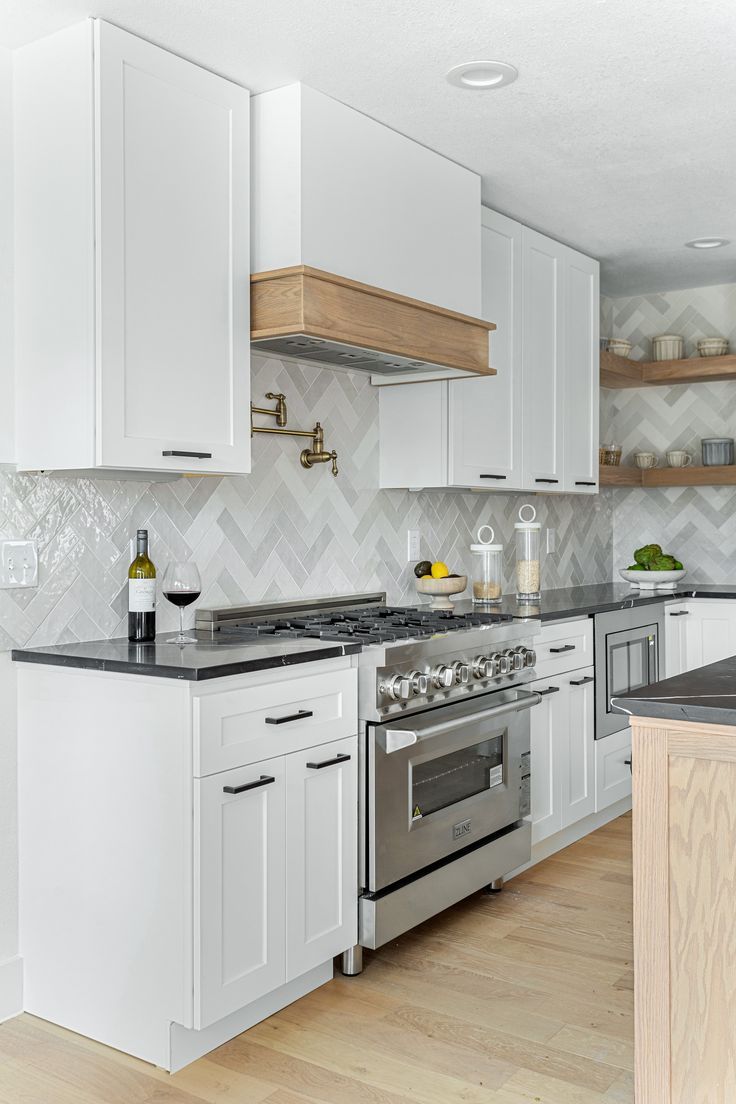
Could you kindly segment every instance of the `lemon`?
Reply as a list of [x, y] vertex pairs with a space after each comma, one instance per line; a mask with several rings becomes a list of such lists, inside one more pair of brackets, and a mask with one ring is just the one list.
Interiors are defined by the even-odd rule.
[[431, 576], [436, 579], [446, 578], [449, 574], [449, 569], [445, 563], [439, 561], [432, 564], [431, 571]]
[[433, 575], [429, 574], [425, 574], [420, 577], [423, 579], [431, 579]]

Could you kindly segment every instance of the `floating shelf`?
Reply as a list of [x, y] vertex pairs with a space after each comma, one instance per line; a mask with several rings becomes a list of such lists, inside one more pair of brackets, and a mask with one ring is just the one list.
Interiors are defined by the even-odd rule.
[[602, 387], [617, 389], [636, 387], [730, 380], [736, 380], [736, 355], [732, 354], [716, 357], [697, 357], [685, 359], [652, 362], [634, 361], [603, 350], [600, 355], [600, 382]]
[[633, 467], [601, 465], [599, 471], [599, 486], [629, 487], [640, 486], [645, 488], [656, 487], [723, 485], [736, 485], [736, 465], [720, 466], [691, 466], [684, 468], [672, 468], [668, 467], [642, 470]]

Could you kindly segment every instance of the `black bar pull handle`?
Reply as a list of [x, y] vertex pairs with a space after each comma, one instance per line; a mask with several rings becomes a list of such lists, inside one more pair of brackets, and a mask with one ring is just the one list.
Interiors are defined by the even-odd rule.
[[676, 617], [688, 615], [690, 611], [686, 610], [682, 610], [680, 611], [669, 612], [669, 616]]
[[555, 653], [555, 654], [568, 652], [576, 649], [576, 645], [568, 644], [563, 646], [553, 647], [549, 649], [551, 653]]
[[266, 717], [264, 723], [276, 725], [291, 722], [308, 718], [314, 716], [313, 711], [307, 710], [300, 710], [295, 713], [281, 717]]
[[586, 676], [581, 679], [577, 680], [570, 680], [570, 686], [580, 686], [585, 685], [594, 681], [594, 676]]
[[237, 787], [223, 786], [223, 792], [228, 794], [235, 795], [271, 784], [275, 782], [275, 777], [271, 776], [260, 776], [259, 779], [242, 785]]
[[594, 486], [597, 484], [593, 481], [575, 481], [575, 486]]
[[164, 457], [196, 458], [199, 459], [212, 459], [212, 453], [208, 452], [190, 451], [164, 450], [161, 455]]
[[506, 475], [498, 474], [492, 474], [480, 473], [479, 476], [480, 479], [487, 479], [504, 480], [508, 477]]
[[541, 696], [548, 695], [559, 692], [560, 688], [556, 686], [550, 686], [545, 689], [535, 691]]
[[624, 760], [624, 764], [629, 766], [631, 774], [632, 772], [633, 774], [632, 763], [632, 759], [629, 758]]
[[338, 754], [333, 758], [319, 762], [307, 762], [306, 768], [318, 770], [349, 761], [352, 757], [348, 754]]
[[535, 478], [535, 483], [556, 484], [560, 483], [558, 479], [544, 478]]

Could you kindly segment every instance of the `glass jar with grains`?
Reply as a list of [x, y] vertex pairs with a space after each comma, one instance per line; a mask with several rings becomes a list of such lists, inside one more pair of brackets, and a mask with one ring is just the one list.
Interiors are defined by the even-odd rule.
[[[524, 504], [519, 511], [519, 520], [515, 525], [516, 557], [516, 577], [517, 601], [538, 601], [540, 597], [540, 547], [541, 523], [536, 521], [536, 509], [530, 504]], [[524, 518], [524, 513], [531, 510], [531, 515]]]
[[472, 588], [473, 602], [477, 604], [486, 604], [500, 602], [502, 593], [502, 567], [503, 545], [494, 543], [494, 529], [489, 525], [482, 525], [477, 532], [478, 543], [470, 545], [470, 549], [473, 556]]

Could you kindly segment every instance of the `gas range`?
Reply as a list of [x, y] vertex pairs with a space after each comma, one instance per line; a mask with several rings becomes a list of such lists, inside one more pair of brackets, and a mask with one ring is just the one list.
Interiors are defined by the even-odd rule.
[[533, 679], [535, 655], [528, 642], [539, 630], [539, 622], [517, 622], [513, 617], [489, 610], [466, 613], [387, 605], [385, 593], [375, 592], [322, 598], [197, 610], [196, 628], [242, 640], [263, 639], [312, 638], [344, 643], [360, 643], [363, 649], [356, 659], [359, 670], [359, 710], [362, 721], [372, 721], [421, 709]]

